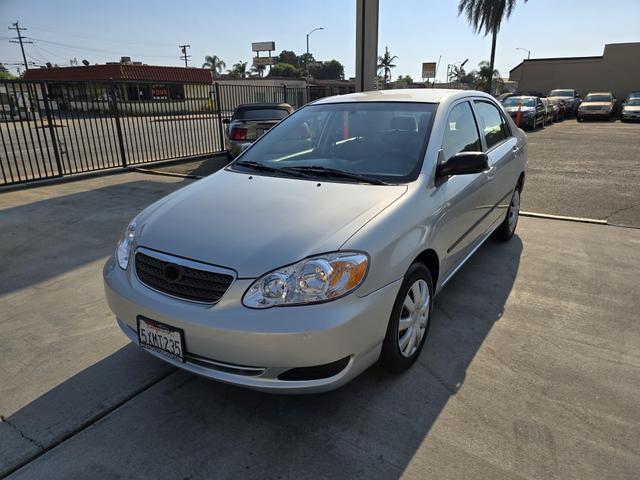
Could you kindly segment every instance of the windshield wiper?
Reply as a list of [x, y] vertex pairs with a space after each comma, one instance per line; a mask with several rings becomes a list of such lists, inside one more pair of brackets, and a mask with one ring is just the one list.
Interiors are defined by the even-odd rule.
[[301, 172], [287, 171], [283, 168], [272, 167], [258, 162], [252, 161], [243, 161], [241, 160], [234, 163], [234, 165], [248, 168], [259, 171], [271, 173], [277, 173], [286, 175], [300, 177], [305, 175]]
[[350, 172], [318, 165], [313, 165], [309, 166], [299, 166], [283, 167], [282, 170], [290, 171], [326, 177], [341, 178], [355, 180], [366, 183], [378, 185], [388, 185], [388, 183], [374, 177], [358, 173]]

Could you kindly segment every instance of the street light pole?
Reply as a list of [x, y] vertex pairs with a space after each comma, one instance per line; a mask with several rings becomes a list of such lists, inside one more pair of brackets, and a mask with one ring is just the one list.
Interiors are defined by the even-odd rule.
[[528, 52], [526, 53], [528, 54], [527, 59], [530, 60], [530, 55], [531, 51], [525, 48], [517, 47], [516, 46], [516, 50], [520, 50]]
[[305, 64], [306, 68], [306, 76], [308, 79], [309, 75], [309, 36], [316, 31], [320, 30], [324, 30], [324, 28], [322, 27], [318, 27], [306, 34], [306, 53], [307, 55]]

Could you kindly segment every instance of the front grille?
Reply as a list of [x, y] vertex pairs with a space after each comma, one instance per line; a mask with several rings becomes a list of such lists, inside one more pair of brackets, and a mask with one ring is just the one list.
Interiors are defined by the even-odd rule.
[[[216, 303], [224, 294], [234, 279], [231, 275], [193, 268], [153, 257], [137, 251], [135, 258], [135, 266], [137, 275], [140, 281], [151, 288], [170, 295], [187, 300], [205, 303]], [[176, 267], [180, 270], [178, 275], [167, 276], [167, 267]]]

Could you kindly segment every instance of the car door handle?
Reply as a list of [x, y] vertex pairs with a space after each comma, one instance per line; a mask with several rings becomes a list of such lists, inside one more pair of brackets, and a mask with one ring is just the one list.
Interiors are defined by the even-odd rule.
[[512, 151], [517, 154], [520, 150], [520, 149], [517, 145], [512, 147]]
[[486, 174], [487, 178], [491, 179], [495, 177], [496, 171], [495, 165], [494, 167], [493, 164], [487, 171], [486, 169]]

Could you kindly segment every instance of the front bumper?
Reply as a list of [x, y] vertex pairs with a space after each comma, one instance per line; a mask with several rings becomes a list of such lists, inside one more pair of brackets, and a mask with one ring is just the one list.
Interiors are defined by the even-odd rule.
[[626, 120], [635, 120], [640, 121], [640, 111], [623, 111], [621, 115], [621, 119]]
[[613, 113], [612, 110], [578, 110], [578, 115], [577, 113], [578, 118], [606, 118], [611, 117]]
[[[357, 296], [357, 292], [334, 301], [321, 304], [292, 307], [280, 307], [261, 310], [245, 308], [241, 302], [243, 295], [254, 279], [236, 279], [217, 305], [204, 305], [176, 299], [150, 289], [138, 281], [131, 264], [125, 272], [111, 258], [104, 267], [105, 292], [108, 303], [124, 333], [137, 345], [136, 316], [141, 315], [184, 330], [185, 338], [186, 362], [182, 363], [154, 352], [150, 353], [175, 366], [204, 377], [259, 390], [283, 393], [310, 393], [330, 390], [345, 384], [367, 368], [378, 359], [394, 301], [401, 284], [398, 280], [364, 297]], [[330, 377], [305, 380], [282, 380], [277, 377], [289, 370], [329, 364], [348, 357], [348, 361], [343, 369]]]

